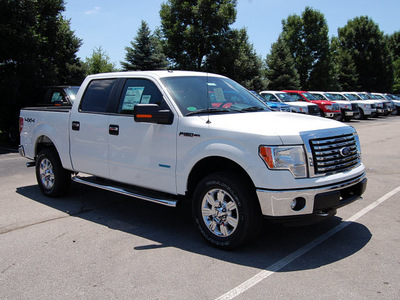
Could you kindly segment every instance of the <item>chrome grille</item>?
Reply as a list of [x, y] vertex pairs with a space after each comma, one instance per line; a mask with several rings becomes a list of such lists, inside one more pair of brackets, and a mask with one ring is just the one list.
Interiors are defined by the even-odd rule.
[[313, 156], [314, 166], [314, 174], [316, 175], [329, 174], [341, 172], [348, 170], [356, 166], [360, 163], [360, 155], [357, 146], [357, 142], [353, 134], [348, 134], [346, 135], [326, 138], [314, 139], [310, 140], [310, 145]]
[[319, 107], [314, 105], [309, 105], [308, 107], [308, 111], [310, 115], [315, 115], [319, 116], [320, 114]]

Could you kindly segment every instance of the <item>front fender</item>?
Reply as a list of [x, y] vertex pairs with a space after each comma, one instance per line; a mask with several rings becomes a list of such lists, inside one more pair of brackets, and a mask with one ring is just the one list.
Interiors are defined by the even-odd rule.
[[[184, 141], [178, 139], [178, 144], [177, 175], [177, 189], [179, 194], [184, 194], [187, 189], [189, 175], [197, 163], [202, 160], [211, 157], [221, 157], [230, 160], [238, 165], [247, 172], [257, 166], [263, 165], [262, 161], [258, 156], [258, 147], [249, 147], [229, 140], [215, 139], [200, 142], [194, 145], [192, 142]], [[190, 148], [183, 146], [188, 143], [190, 144]], [[181, 151], [186, 148], [188, 151]]]

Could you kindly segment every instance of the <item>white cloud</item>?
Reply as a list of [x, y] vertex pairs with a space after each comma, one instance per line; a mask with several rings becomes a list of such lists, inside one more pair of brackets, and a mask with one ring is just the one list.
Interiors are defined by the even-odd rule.
[[101, 7], [94, 7], [94, 8], [90, 10], [85, 12], [86, 15], [93, 15], [99, 13], [99, 12], [101, 9]]

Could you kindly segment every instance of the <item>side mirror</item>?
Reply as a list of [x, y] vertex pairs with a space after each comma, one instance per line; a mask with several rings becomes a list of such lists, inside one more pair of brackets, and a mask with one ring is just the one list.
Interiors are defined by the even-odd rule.
[[169, 125], [173, 123], [173, 119], [174, 115], [169, 109], [161, 110], [158, 104], [138, 104], [134, 106], [134, 112], [133, 110], [134, 118], [135, 122], [151, 123], [160, 124], [165, 124]]

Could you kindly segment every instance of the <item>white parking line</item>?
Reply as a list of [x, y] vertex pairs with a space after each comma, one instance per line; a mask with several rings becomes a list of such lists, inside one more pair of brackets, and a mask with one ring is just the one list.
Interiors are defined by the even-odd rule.
[[217, 300], [227, 300], [232, 299], [254, 286], [258, 283], [265, 279], [284, 267], [329, 238], [338, 232], [354, 222], [361, 217], [400, 191], [400, 185], [396, 188], [380, 198], [345, 221], [344, 221], [323, 235], [314, 240], [281, 260], [263, 270], [251, 278], [216, 299]]

